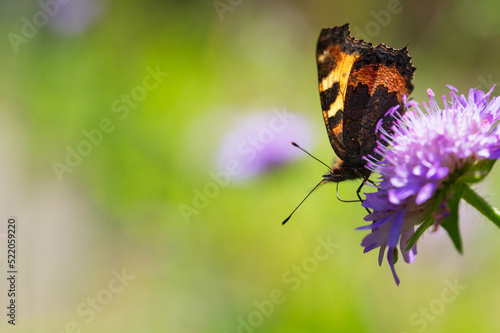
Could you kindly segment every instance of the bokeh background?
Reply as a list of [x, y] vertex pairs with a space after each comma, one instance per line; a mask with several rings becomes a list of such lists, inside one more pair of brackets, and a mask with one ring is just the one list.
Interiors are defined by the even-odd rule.
[[[500, 78], [500, 4], [495, 0], [294, 1], [232, 0], [182, 1], [76, 0], [6, 1], [0, 1], [1, 42], [0, 51], [0, 219], [4, 238], [8, 216], [18, 218], [18, 315], [16, 327], [6, 324], [7, 281], [0, 279], [1, 332], [291, 332], [498, 332], [500, 300], [499, 230], [464, 203], [461, 215], [465, 254], [459, 255], [444, 232], [427, 233], [419, 245], [419, 256], [414, 264], [396, 264], [402, 283], [397, 288], [386, 263], [377, 266], [377, 250], [363, 255], [360, 243], [366, 232], [353, 230], [362, 225], [365, 212], [358, 204], [341, 203], [335, 198], [335, 185], [324, 185], [313, 194], [284, 228], [281, 222], [320, 179], [326, 168], [288, 144], [293, 139], [329, 164], [335, 158], [326, 136], [320, 109], [315, 58], [316, 41], [321, 28], [350, 23], [353, 36], [397, 48], [408, 45], [415, 71], [413, 99], [426, 100], [426, 88], [431, 88], [439, 95], [447, 93], [449, 83], [465, 93], [471, 86], [489, 90]], [[496, 168], [479, 190], [498, 207], [499, 172]], [[355, 182], [340, 185], [340, 195], [349, 200], [359, 185]], [[6, 239], [0, 240], [3, 276], [6, 269]]]

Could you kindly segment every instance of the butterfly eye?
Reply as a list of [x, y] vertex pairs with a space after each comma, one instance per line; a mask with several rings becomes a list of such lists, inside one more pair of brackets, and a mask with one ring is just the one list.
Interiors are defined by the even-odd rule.
[[332, 170], [332, 174], [337, 175], [342, 175], [343, 173], [342, 169], [338, 168], [333, 168]]

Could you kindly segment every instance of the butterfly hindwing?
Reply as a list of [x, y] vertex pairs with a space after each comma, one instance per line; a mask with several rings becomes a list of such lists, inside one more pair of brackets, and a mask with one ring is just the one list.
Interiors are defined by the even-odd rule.
[[400, 105], [402, 113], [403, 94], [409, 95], [413, 89], [411, 82], [414, 69], [411, 64], [406, 48], [396, 50], [383, 45], [379, 45], [373, 49], [367, 51], [358, 58], [353, 65], [350, 73], [345, 96], [343, 127], [344, 146], [351, 156], [363, 164], [362, 155], [373, 154], [378, 134], [375, 131], [377, 123], [382, 119], [382, 127], [389, 132], [394, 117], [386, 112], [393, 106]]

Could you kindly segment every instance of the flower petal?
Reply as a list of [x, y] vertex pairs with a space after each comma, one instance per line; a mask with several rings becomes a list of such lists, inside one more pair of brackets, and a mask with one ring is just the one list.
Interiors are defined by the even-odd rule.
[[396, 212], [391, 223], [389, 232], [388, 237], [388, 246], [394, 248], [397, 244], [399, 240], [400, 237], [403, 224], [405, 212], [405, 210], [401, 210], [401, 211]]
[[381, 266], [383, 261], [383, 258], [387, 244], [388, 243], [385, 243], [380, 246], [379, 256], [378, 260], [379, 266]]
[[404, 259], [406, 263], [411, 263], [415, 260], [416, 254], [416, 245], [413, 246], [410, 250], [406, 251], [406, 245], [411, 236], [414, 234], [414, 227], [411, 227], [410, 229], [401, 235], [400, 245], [400, 249]]
[[393, 248], [389, 247], [387, 255], [387, 259], [389, 264], [395, 281], [399, 287], [400, 281], [396, 273], [394, 265], [394, 256], [395, 248]]
[[437, 183], [433, 182], [430, 182], [422, 186], [417, 195], [415, 202], [418, 205], [425, 203], [428, 199], [432, 197], [437, 187]]

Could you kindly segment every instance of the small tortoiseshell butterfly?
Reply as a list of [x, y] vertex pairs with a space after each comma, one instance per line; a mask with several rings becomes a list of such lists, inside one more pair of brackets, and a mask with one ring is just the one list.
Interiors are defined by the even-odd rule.
[[355, 39], [349, 35], [349, 24], [321, 30], [317, 46], [317, 65], [320, 97], [323, 115], [331, 146], [338, 157], [328, 174], [323, 177], [325, 181], [338, 182], [360, 178], [368, 179], [370, 172], [365, 166], [366, 162], [362, 157], [374, 153], [377, 137], [375, 130], [378, 122], [382, 119], [382, 128], [389, 132], [394, 117], [386, 112], [391, 108], [399, 104], [403, 113], [403, 95], [409, 95], [413, 89], [411, 82], [415, 69], [412, 65], [406, 47], [398, 50], [390, 48], [382, 44], [375, 47], [370, 43]]
[[[365, 168], [366, 162], [362, 157], [370, 154], [375, 157], [381, 157], [374, 153], [378, 136], [376, 132], [377, 124], [382, 121], [381, 127], [390, 134], [394, 116], [388, 113], [391, 107], [400, 105], [400, 113], [404, 112], [403, 105], [403, 95], [409, 95], [413, 89], [411, 82], [415, 69], [412, 64], [406, 47], [401, 49], [394, 49], [381, 44], [374, 47], [371, 43], [353, 38], [349, 33], [349, 23], [342, 26], [322, 29], [317, 44], [317, 63], [320, 99], [324, 120], [331, 145], [338, 158], [319, 184], [315, 188], [325, 182], [340, 182], [346, 180], [362, 179], [367, 180], [372, 172]], [[357, 192], [359, 198], [359, 193], [364, 183], [364, 180]], [[298, 206], [283, 223], [286, 223]]]

